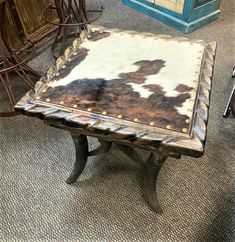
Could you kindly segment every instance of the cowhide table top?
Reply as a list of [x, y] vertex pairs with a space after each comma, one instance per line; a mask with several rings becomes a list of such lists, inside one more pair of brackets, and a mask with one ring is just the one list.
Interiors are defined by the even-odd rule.
[[[188, 138], [199, 137], [201, 141], [205, 140], [206, 127], [212, 71], [215, 51], [215, 43], [209, 43], [199, 40], [190, 40], [181, 37], [159, 36], [153, 34], [102, 28], [102, 27], [89, 28], [88, 32], [84, 31], [80, 37], [74, 41], [73, 45], [66, 50], [64, 56], [58, 59], [56, 65], [49, 69], [47, 75], [38, 82], [33, 103], [69, 110], [74, 113], [82, 111], [86, 117], [104, 119], [109, 118], [120, 124], [124, 121], [133, 126], [144, 127], [146, 129], [157, 128], [170, 131], [177, 133], [186, 134]], [[21, 109], [18, 103], [17, 110]]]

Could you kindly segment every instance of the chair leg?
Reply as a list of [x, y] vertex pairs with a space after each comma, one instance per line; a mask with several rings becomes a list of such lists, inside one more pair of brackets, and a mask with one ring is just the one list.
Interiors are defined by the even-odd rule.
[[223, 115], [224, 118], [227, 118], [229, 115], [231, 110], [233, 115], [234, 117], [235, 115], [235, 109], [234, 111], [235, 107], [234, 107], [235, 105], [234, 104], [235, 100], [234, 102], [235, 98], [235, 84], [233, 88], [233, 89], [229, 98], [225, 111]]

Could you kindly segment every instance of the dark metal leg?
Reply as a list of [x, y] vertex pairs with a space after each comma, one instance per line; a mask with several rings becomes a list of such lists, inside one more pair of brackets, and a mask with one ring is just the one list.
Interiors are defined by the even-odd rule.
[[[235, 85], [234, 83], [233, 89], [231, 93], [227, 104], [224, 112], [223, 117], [226, 118], [229, 116], [231, 110], [233, 117], [235, 117]], [[235, 65], [233, 68], [232, 77], [235, 78]]]
[[73, 139], [75, 145], [76, 153], [76, 159], [72, 172], [66, 181], [67, 184], [70, 184], [76, 182], [77, 178], [81, 175], [85, 167], [87, 161], [88, 155], [88, 143], [87, 138], [85, 135], [81, 135], [70, 132]]
[[157, 197], [156, 186], [156, 181], [161, 168], [163, 164], [166, 159], [167, 158], [158, 154], [151, 153], [151, 154], [145, 165], [143, 172], [144, 172], [144, 186], [145, 196], [147, 200], [148, 203], [154, 211], [158, 213], [162, 213], [162, 210]]
[[235, 84], [229, 98], [225, 111], [223, 115], [224, 118], [227, 118], [229, 115], [231, 110], [234, 114], [234, 109], [232, 109], [234, 106], [233, 101], [234, 103], [235, 97]]

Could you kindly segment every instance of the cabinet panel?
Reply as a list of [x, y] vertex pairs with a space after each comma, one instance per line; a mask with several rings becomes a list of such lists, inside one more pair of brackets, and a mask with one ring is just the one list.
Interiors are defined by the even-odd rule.
[[172, 11], [178, 13], [182, 14], [183, 13], [184, 5], [185, 0], [147, 0], [150, 2], [159, 6], [163, 7]]

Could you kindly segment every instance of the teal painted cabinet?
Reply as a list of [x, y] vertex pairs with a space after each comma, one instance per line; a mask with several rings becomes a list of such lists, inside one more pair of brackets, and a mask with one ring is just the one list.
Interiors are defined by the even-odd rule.
[[218, 18], [220, 14], [219, 5], [220, 7], [220, 0], [122, 0], [123, 3], [128, 6], [146, 14], [175, 28], [185, 33], [189, 33], [201, 27], [202, 26], [211, 22]]

